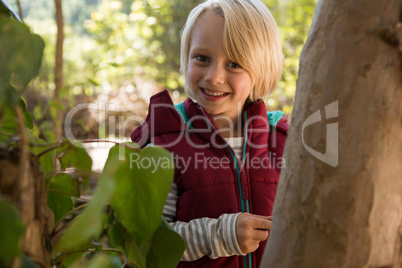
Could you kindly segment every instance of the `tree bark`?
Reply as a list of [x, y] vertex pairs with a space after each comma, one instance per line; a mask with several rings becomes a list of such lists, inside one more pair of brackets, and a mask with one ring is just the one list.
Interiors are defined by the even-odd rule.
[[318, 3], [312, 26], [301, 56], [299, 76], [292, 119], [284, 154], [287, 166], [282, 172], [274, 207], [272, 228], [261, 266], [278, 268], [285, 267], [401, 267], [402, 261], [402, 164], [402, 141], [401, 137], [402, 123], [402, 37], [402, 0], [381, 1], [375, 0], [322, 0]]
[[[57, 29], [57, 36], [55, 58], [55, 83], [54, 102], [61, 104], [60, 92], [63, 86], [63, 44], [64, 40], [63, 21], [62, 0], [54, 0], [55, 2], [56, 17]], [[61, 138], [62, 134], [62, 130], [63, 112], [61, 109], [57, 108], [56, 118], [54, 118], [54, 134], [57, 141]]]

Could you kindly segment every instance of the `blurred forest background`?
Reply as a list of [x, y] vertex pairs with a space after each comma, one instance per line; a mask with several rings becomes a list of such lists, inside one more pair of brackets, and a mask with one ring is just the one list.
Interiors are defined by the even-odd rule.
[[[64, 29], [63, 68], [63, 85], [60, 92], [60, 98], [55, 98], [55, 59], [57, 28], [55, 16], [55, 1], [47, 0], [4, 0], [14, 11], [21, 14], [24, 22], [30, 26], [32, 31], [40, 35], [46, 43], [42, 65], [39, 75], [30, 84], [23, 95], [33, 116], [35, 125], [32, 131], [48, 141], [56, 141], [53, 123], [60, 112], [63, 119], [70, 110], [78, 104], [91, 103], [98, 105], [98, 110], [81, 109], [74, 114], [72, 132], [76, 139], [116, 138], [120, 140], [128, 138], [130, 133], [147, 114], [147, 104], [151, 95], [165, 88], [169, 88], [175, 104], [186, 99], [183, 89], [183, 79], [179, 72], [180, 48], [180, 32], [190, 10], [202, 1], [198, 0], [149, 0], [145, 1], [131, 0], [74, 0], [62, 1]], [[296, 86], [300, 53], [308, 34], [317, 0], [263, 0], [275, 18], [279, 27], [282, 40], [284, 57], [284, 71], [276, 91], [266, 99], [267, 109], [272, 110], [283, 110], [290, 121]]]

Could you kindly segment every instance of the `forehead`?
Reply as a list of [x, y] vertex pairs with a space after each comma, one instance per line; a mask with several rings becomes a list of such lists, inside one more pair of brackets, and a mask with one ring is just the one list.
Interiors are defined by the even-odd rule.
[[209, 12], [207, 12], [199, 17], [195, 23], [194, 28], [191, 39], [190, 48], [192, 49], [196, 47], [200, 47], [205, 48], [205, 47], [214, 48], [219, 48], [223, 47], [224, 22], [224, 18], [222, 16]]

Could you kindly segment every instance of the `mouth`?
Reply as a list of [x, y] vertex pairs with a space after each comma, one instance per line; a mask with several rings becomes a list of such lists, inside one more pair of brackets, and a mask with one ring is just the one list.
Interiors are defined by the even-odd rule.
[[229, 93], [221, 92], [214, 92], [204, 88], [201, 88], [202, 91], [206, 94], [210, 96], [218, 97], [223, 96], [228, 94]]
[[225, 98], [229, 95], [229, 93], [223, 92], [212, 91], [208, 89], [202, 88], [200, 88], [202, 95], [206, 101], [209, 101], [214, 102], [219, 101]]

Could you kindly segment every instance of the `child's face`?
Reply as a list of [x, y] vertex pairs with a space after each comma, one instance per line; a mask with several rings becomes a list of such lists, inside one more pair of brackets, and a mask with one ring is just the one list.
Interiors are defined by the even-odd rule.
[[245, 103], [252, 90], [252, 81], [250, 75], [236, 63], [231, 61], [224, 51], [223, 35], [224, 25], [224, 18], [218, 15], [208, 13], [202, 15], [196, 23], [190, 44], [187, 79], [195, 98], [208, 114], [213, 115], [224, 115], [228, 116], [232, 119], [236, 118], [242, 110]]

